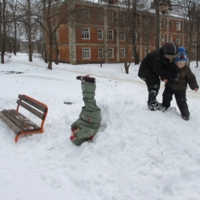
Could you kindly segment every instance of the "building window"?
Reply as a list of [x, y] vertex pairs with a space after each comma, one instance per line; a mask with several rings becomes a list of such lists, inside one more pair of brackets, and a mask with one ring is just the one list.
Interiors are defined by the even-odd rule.
[[136, 57], [135, 56], [134, 50], [132, 50], [131, 55], [132, 58]]
[[172, 22], [170, 20], [169, 25], [169, 29], [172, 29]]
[[161, 27], [164, 28], [165, 24], [163, 19], [161, 22]]
[[149, 27], [150, 23], [150, 18], [149, 17], [145, 17], [144, 19], [144, 23], [145, 27]]
[[176, 38], [176, 43], [179, 44], [180, 44], [180, 37], [178, 35]]
[[98, 48], [98, 58], [101, 59], [103, 58], [103, 49], [102, 48]]
[[144, 50], [144, 56], [146, 57], [148, 53], [148, 50]]
[[119, 20], [120, 24], [124, 24], [125, 22], [125, 15], [126, 14], [122, 13], [119, 18]]
[[89, 19], [90, 17], [90, 10], [86, 9], [84, 10], [82, 10], [81, 13], [81, 18], [84, 19]]
[[109, 22], [113, 22], [113, 14], [114, 13], [110, 12], [108, 14], [108, 20]]
[[121, 32], [120, 35], [120, 39], [121, 41], [125, 41], [125, 32]]
[[99, 21], [103, 21], [103, 11], [98, 11], [98, 19]]
[[185, 39], [185, 43], [188, 44], [189, 42], [189, 37], [186, 37]]
[[169, 41], [172, 42], [172, 36], [170, 34], [169, 39]]
[[90, 39], [90, 30], [87, 28], [82, 28], [82, 39]]
[[144, 41], [147, 42], [149, 41], [149, 36], [150, 35], [146, 34], [144, 36]]
[[161, 42], [165, 42], [165, 36], [163, 35], [161, 35]]
[[82, 48], [82, 58], [85, 59], [90, 59], [90, 48]]
[[109, 50], [109, 58], [114, 58], [114, 50], [115, 49], [111, 48]]
[[123, 49], [125, 48], [121, 49], [121, 58], [125, 58], [125, 49]]
[[109, 40], [113, 40], [114, 38], [113, 30], [109, 30], [108, 34], [108, 38]]
[[196, 26], [193, 25], [192, 27], [192, 31], [195, 32], [196, 32]]
[[102, 29], [98, 29], [98, 39], [101, 40], [103, 39], [103, 30]]
[[176, 22], [176, 30], [181, 30], [181, 23], [180, 22]]

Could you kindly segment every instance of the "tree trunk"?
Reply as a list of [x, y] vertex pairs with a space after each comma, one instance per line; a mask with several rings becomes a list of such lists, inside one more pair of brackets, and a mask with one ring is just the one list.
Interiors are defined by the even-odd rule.
[[58, 65], [59, 63], [59, 50], [57, 46], [55, 53], [56, 52], [55, 64]]
[[53, 38], [49, 32], [49, 54], [48, 59], [49, 57], [48, 62], [48, 69], [52, 70], [52, 61], [53, 47], [53, 41], [52, 43], [53, 39]]
[[159, 49], [160, 45], [159, 46], [160, 36], [160, 22], [159, 7], [159, 0], [154, 0], [155, 9], [156, 13], [156, 39], [155, 37], [156, 41], [156, 49]]
[[2, 11], [2, 39], [1, 54], [1, 63], [4, 64], [5, 62], [4, 58], [6, 47], [6, 18], [5, 14], [6, 6], [6, 0], [3, 0]]
[[134, 45], [134, 52], [135, 60], [135, 64], [139, 64], [139, 57], [137, 52], [136, 45]]
[[29, 55], [29, 62], [32, 62], [32, 42], [31, 39], [32, 41], [31, 32], [31, 16], [29, 15], [31, 15], [30, 0], [26, 0], [28, 1], [28, 41]]
[[17, 23], [15, 19], [14, 26], [14, 37], [13, 50], [14, 55], [16, 55], [16, 51], [17, 37]]

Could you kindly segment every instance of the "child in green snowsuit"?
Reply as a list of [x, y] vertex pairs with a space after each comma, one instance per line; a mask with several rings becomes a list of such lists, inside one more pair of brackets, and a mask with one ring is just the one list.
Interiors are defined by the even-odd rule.
[[96, 86], [95, 82], [95, 78], [87, 76], [78, 76], [77, 79], [82, 81], [81, 82], [83, 98], [83, 99], [85, 106], [82, 107], [82, 110], [80, 114], [78, 119], [71, 125], [72, 134], [70, 138], [73, 144], [77, 145], [77, 146], [81, 145], [84, 141], [92, 140], [94, 136], [97, 132], [101, 122], [101, 110], [98, 106], [97, 108], [95, 97], [94, 99]]

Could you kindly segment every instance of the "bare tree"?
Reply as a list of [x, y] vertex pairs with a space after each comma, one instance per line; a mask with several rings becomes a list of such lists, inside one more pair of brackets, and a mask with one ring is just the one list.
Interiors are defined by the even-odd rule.
[[198, 15], [199, 0], [182, 0], [181, 7], [183, 14], [185, 17], [185, 18], [189, 25], [189, 39], [188, 52], [188, 56], [189, 62], [191, 59], [191, 53], [193, 42], [193, 34], [195, 23], [197, 13]]
[[125, 53], [124, 66], [126, 74], [130, 73], [129, 72], [129, 69], [131, 62], [130, 58], [133, 51], [135, 64], [138, 64], [139, 62], [139, 57], [136, 46], [137, 44], [138, 37], [136, 36], [140, 35], [140, 26], [138, 22], [139, 22], [140, 14], [138, 10], [142, 10], [144, 7], [145, 1], [137, 0], [125, 0], [120, 2], [124, 5], [125, 5], [125, 9], [124, 10], [126, 14], [126, 19], [124, 22], [124, 13], [120, 14], [118, 19], [119, 23], [120, 30], [124, 30], [125, 36]]
[[142, 37], [143, 39], [144, 37], [144, 46], [146, 46], [146, 50], [148, 54], [150, 48], [149, 48], [151, 37], [154, 36], [155, 38], [155, 34], [156, 30], [155, 32], [154, 20], [154, 16], [151, 14], [147, 12], [144, 12], [143, 16], [142, 14], [142, 19], [141, 23], [140, 30]]
[[33, 33], [34, 27], [36, 23], [34, 19], [34, 11], [36, 2], [35, 1], [27, 0], [18, 0], [19, 8], [19, 20], [23, 25], [23, 27], [25, 31], [25, 36], [28, 42], [28, 49], [29, 61], [32, 62], [32, 58], [33, 48], [32, 50]]
[[12, 24], [10, 35], [13, 38], [10, 38], [9, 42], [12, 48], [12, 50], [14, 54], [15, 55], [16, 55], [17, 41], [18, 41], [17, 39], [18, 35], [17, 33], [18, 29], [17, 31], [18, 15], [18, 9], [17, 2], [18, 1], [14, 0], [10, 2], [9, 5], [10, 10], [11, 22], [11, 26]]
[[[41, 26], [43, 28], [45, 37], [47, 37], [43, 39], [49, 41], [48, 42], [48, 69], [52, 70], [52, 65], [54, 48], [56, 49], [57, 55], [56, 54], [57, 60], [57, 64], [58, 62], [58, 57], [59, 51], [57, 41], [56, 33], [59, 27], [63, 22], [67, 23], [67, 19], [70, 14], [69, 13], [65, 6], [66, 4], [70, 2], [71, 1], [64, 2], [62, 1], [42, 0], [42, 2], [38, 2], [38, 7], [42, 8], [42, 10], [40, 10], [40, 13], [35, 13], [35, 16], [37, 16], [37, 21]], [[46, 49], [46, 41], [44, 43]]]
[[196, 67], [200, 66], [198, 64], [200, 57], [200, 3], [197, 8], [196, 18], [195, 23], [196, 21]]
[[4, 58], [5, 53], [6, 49], [6, 27], [7, 23], [6, 16], [6, 0], [2, 0], [1, 7], [1, 26], [0, 28], [2, 29], [1, 36], [1, 63], [3, 64], [5, 63]]

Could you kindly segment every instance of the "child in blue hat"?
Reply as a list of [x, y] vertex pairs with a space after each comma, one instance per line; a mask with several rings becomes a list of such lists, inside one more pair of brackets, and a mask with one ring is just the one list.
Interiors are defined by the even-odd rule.
[[191, 70], [187, 65], [188, 58], [184, 47], [179, 47], [178, 50], [178, 55], [174, 60], [172, 64], [173, 69], [177, 70], [179, 76], [177, 80], [170, 80], [163, 78], [162, 82], [165, 82], [165, 89], [163, 93], [163, 99], [162, 103], [163, 107], [163, 111], [167, 110], [170, 107], [170, 103], [174, 94], [175, 98], [183, 119], [187, 121], [189, 120], [190, 113], [188, 108], [186, 96], [187, 83], [191, 89], [195, 91], [198, 91], [199, 86], [198, 86], [195, 75], [193, 74]]

